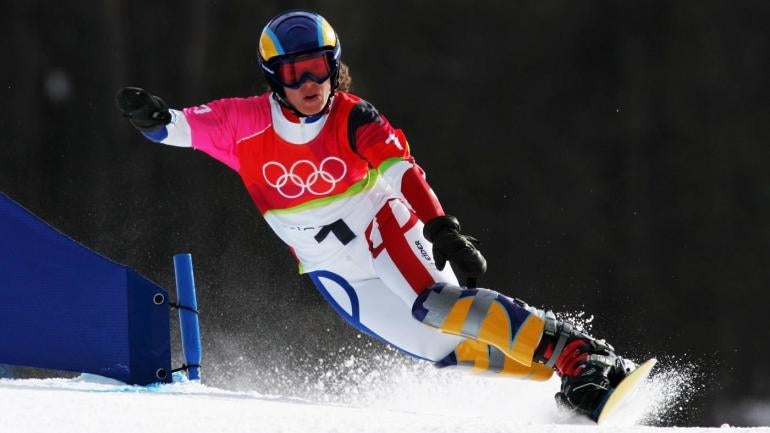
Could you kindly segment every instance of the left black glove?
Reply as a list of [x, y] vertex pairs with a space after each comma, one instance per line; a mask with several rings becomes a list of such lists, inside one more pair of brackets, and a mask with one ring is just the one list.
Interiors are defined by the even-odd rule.
[[467, 277], [477, 278], [484, 274], [487, 267], [486, 260], [478, 249], [479, 241], [471, 236], [461, 234], [459, 221], [453, 216], [446, 215], [437, 217], [427, 222], [423, 229], [423, 236], [433, 244], [433, 254], [436, 265], [439, 270], [443, 270], [447, 261], [454, 263]]
[[171, 116], [167, 104], [159, 97], [151, 94], [142, 88], [134, 87], [124, 87], [117, 92], [116, 97], [116, 102], [119, 109], [135, 128], [140, 131], [151, 132], [167, 124], [171, 121]]

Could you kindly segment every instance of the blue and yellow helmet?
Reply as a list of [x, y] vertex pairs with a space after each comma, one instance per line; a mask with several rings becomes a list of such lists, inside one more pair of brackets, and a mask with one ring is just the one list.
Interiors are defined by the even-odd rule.
[[[339, 77], [341, 46], [336, 33], [329, 23], [321, 16], [313, 12], [302, 10], [292, 10], [280, 14], [270, 20], [263, 30], [260, 36], [258, 50], [259, 62], [268, 83], [273, 91], [281, 96], [285, 96], [283, 87], [294, 87], [286, 84], [286, 80], [282, 81], [279, 75], [279, 67], [298, 58], [305, 56], [322, 53], [327, 58], [333, 94], [339, 83]], [[298, 76], [300, 85], [303, 78]]]

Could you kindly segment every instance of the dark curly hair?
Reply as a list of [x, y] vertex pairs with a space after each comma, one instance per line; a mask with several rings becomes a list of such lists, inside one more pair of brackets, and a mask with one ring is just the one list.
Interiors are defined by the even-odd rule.
[[352, 78], [350, 72], [350, 68], [345, 63], [341, 62], [340, 63], [339, 78], [339, 82], [338, 91], [347, 92], [351, 91], [352, 83]]

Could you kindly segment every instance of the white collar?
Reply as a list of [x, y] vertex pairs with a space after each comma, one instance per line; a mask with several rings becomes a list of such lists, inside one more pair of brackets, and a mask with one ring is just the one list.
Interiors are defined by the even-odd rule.
[[317, 137], [328, 118], [328, 113], [324, 114], [318, 120], [308, 123], [301, 116], [298, 123], [293, 122], [284, 115], [280, 105], [274, 98], [270, 97], [271, 114], [273, 122], [273, 128], [280, 137], [286, 141], [293, 144], [305, 144]]

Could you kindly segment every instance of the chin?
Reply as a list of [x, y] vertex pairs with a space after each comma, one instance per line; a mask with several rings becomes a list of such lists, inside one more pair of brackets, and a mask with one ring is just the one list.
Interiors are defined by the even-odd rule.
[[323, 108], [323, 105], [317, 105], [319, 106], [310, 107], [306, 107], [301, 110], [302, 113], [306, 116], [312, 116], [317, 114], [321, 112]]

